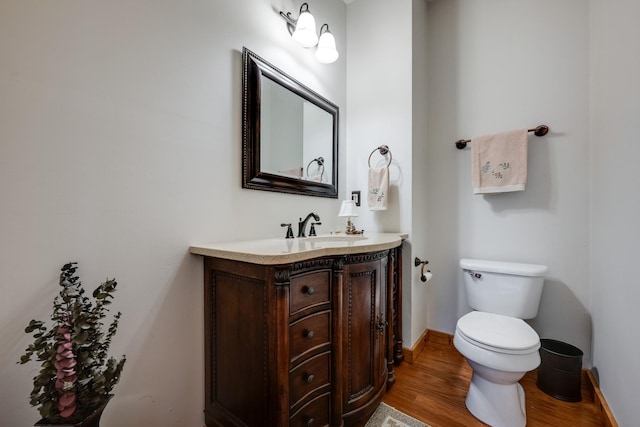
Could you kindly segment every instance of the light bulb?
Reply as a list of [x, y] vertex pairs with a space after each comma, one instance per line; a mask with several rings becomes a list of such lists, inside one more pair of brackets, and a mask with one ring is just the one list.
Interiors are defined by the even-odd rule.
[[309, 48], [315, 46], [318, 42], [318, 38], [316, 34], [316, 26], [314, 18], [308, 10], [301, 13], [297, 21], [296, 28], [292, 36], [296, 41], [304, 47]]
[[328, 30], [328, 26], [326, 31], [321, 33], [316, 52], [316, 57], [320, 63], [333, 63], [338, 59], [339, 55], [338, 51], [336, 49], [335, 39], [332, 33]]

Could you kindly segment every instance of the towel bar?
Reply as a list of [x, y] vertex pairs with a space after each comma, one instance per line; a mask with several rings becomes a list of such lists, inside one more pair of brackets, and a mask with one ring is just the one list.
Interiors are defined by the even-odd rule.
[[[539, 137], [543, 136], [547, 134], [550, 128], [546, 125], [540, 125], [535, 128], [531, 129], [528, 129], [528, 132], [534, 132], [535, 135]], [[463, 139], [456, 141], [455, 144], [458, 149], [462, 149], [466, 148], [467, 143], [471, 142], [471, 140], [466, 140]]]
[[373, 150], [370, 155], [368, 159], [368, 165], [370, 169], [371, 167], [371, 162], [370, 162], [372, 155], [377, 151], [381, 152], [379, 153], [384, 156], [388, 154], [389, 158], [388, 162], [386, 166], [388, 167], [391, 163], [392, 159], [392, 155], [387, 145], [381, 145]]

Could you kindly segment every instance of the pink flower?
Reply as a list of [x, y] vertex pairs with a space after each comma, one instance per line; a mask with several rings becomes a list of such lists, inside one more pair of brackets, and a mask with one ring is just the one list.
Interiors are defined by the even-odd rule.
[[60, 411], [60, 415], [63, 419], [70, 416], [75, 412], [76, 408], [76, 394], [73, 392], [65, 392], [58, 398], [58, 410]]
[[66, 418], [72, 415], [76, 409], [76, 394], [72, 391], [77, 380], [77, 376], [74, 368], [77, 364], [72, 344], [70, 331], [68, 325], [62, 325], [57, 328], [58, 338], [58, 345], [56, 351], [56, 360], [54, 364], [56, 370], [56, 378], [55, 387], [60, 393], [57, 407], [61, 417]]
[[68, 369], [73, 368], [77, 363], [75, 359], [76, 358], [64, 358], [60, 360], [56, 360], [56, 362], [54, 362], [54, 366], [59, 370]]

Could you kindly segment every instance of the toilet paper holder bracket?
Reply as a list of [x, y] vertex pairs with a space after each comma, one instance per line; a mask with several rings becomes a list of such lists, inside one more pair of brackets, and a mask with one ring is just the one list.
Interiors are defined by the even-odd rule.
[[[425, 266], [430, 262], [427, 260], [422, 261], [417, 257], [415, 257], [414, 262], [414, 266], [416, 266], [416, 267], [421, 265], [421, 275], [420, 279], [422, 282], [426, 282], [428, 280], [425, 274]], [[430, 273], [430, 270], [426, 269], [427, 273]]]

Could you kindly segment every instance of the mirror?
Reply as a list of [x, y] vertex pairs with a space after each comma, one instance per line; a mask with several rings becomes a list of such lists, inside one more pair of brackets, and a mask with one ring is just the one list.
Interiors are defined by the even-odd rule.
[[247, 49], [243, 47], [243, 83], [242, 88], [243, 102], [243, 173], [242, 184], [243, 188], [334, 198], [338, 198], [338, 107]]

